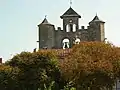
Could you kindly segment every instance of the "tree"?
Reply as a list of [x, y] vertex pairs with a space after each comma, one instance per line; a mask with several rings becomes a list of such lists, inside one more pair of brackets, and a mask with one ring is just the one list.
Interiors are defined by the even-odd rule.
[[13, 68], [9, 66], [4, 65], [0, 65], [0, 89], [3, 90], [17, 90], [15, 89], [19, 90], [18, 87], [17, 78], [16, 80], [16, 75], [18, 75], [18, 69], [17, 68]]
[[20, 69], [19, 73], [18, 78], [17, 76], [19, 83], [20, 88], [21, 86], [21, 90], [38, 90], [38, 88], [42, 89], [43, 90], [44, 88], [44, 84], [48, 88], [52, 81], [55, 81], [54, 89], [55, 87], [56, 89], [59, 84], [58, 84], [60, 81], [60, 74], [59, 69], [57, 63], [57, 59], [55, 53], [47, 50], [43, 51], [41, 51], [32, 53], [28, 52], [23, 52], [13, 57], [10, 61], [6, 62], [6, 65], [10, 65], [12, 67], [16, 67]]
[[75, 45], [72, 50], [68, 57], [66, 57], [64, 61], [60, 63], [61, 71], [63, 76], [67, 82], [72, 82], [73, 86], [80, 90], [87, 90], [89, 87], [92, 90], [100, 90], [100, 88], [111, 88], [113, 86], [117, 76], [119, 74], [120, 68], [120, 52], [119, 48], [112, 45], [108, 43], [106, 44], [102, 42], [82, 42], [78, 45]]

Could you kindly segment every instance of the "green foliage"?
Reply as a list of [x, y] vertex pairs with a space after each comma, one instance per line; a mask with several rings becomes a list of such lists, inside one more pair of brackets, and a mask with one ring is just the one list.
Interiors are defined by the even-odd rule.
[[17, 76], [19, 71], [17, 68], [13, 68], [9, 66], [1, 65], [0, 66], [0, 89], [3, 90], [16, 90], [17, 86], [18, 88], [18, 83], [16, 78], [16, 74]]
[[64, 86], [64, 90], [76, 90], [76, 88], [72, 87], [73, 82], [71, 80], [70, 82], [65, 85], [67, 86]]
[[[48, 87], [46, 87], [45, 83], [44, 86], [44, 90], [52, 90], [52, 87], [54, 87], [55, 81], [52, 81]], [[40, 88], [39, 90], [41, 90]]]
[[22, 53], [17, 55], [13, 57], [10, 61], [6, 62], [6, 65], [10, 65], [10, 66], [15, 68], [19, 68], [20, 72], [19, 70], [19, 76], [18, 74], [17, 79], [21, 88], [32, 90], [38, 90], [36, 89], [41, 88], [43, 90], [45, 84], [47, 88], [48, 88], [51, 82], [54, 81], [57, 83], [59, 83], [59, 79], [60, 75], [59, 70], [57, 63], [57, 59], [54, 53], [54, 52], [45, 51], [41, 51], [41, 52], [32, 53], [28, 52], [22, 52]]

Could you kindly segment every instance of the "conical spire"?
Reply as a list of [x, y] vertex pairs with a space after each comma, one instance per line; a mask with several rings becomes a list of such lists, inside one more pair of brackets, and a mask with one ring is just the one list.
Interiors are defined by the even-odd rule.
[[100, 20], [96, 12], [96, 15], [90, 23], [93, 22], [99, 22], [106, 23], [104, 21]]
[[46, 17], [45, 15], [45, 17], [41, 24], [39, 24], [39, 25], [43, 24], [41, 25], [45, 24], [44, 25], [46, 24], [49, 25], [53, 25], [49, 23]]
[[44, 19], [41, 24], [49, 24], [48, 20], [45, 18]]
[[99, 21], [100, 20], [98, 16], [96, 15], [92, 21], [94, 21], [98, 20]]

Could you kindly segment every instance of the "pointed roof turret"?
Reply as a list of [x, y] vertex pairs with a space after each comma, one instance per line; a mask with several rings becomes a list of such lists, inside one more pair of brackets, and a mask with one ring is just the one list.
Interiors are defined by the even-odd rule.
[[61, 18], [66, 17], [77, 17], [81, 18], [81, 16], [70, 7], [61, 17]]
[[99, 22], [106, 23], [104, 21], [100, 20], [97, 14], [96, 15], [90, 23], [93, 22]]
[[98, 16], [96, 15], [92, 21], [94, 21], [98, 20], [99, 21], [100, 20]]
[[41, 24], [49, 24], [48, 20], [45, 18], [44, 19]]
[[47, 19], [45, 15], [44, 21], [43, 19], [42, 23], [41, 23], [37, 26], [42, 25], [52, 25], [54, 24], [50, 24]]

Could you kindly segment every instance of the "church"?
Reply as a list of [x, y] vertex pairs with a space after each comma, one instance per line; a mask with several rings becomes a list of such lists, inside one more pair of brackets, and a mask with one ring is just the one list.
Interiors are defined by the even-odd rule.
[[87, 29], [86, 30], [84, 26], [81, 26], [81, 28], [79, 28], [79, 19], [82, 18], [81, 15], [79, 15], [71, 6], [64, 14], [59, 17], [63, 20], [63, 30], [60, 28], [62, 27], [58, 27], [56, 31], [55, 27], [56, 26], [48, 22], [47, 18], [45, 17], [43, 21], [38, 25], [39, 41], [38, 39], [39, 45], [39, 49], [60, 49], [71, 48], [74, 44], [78, 44], [82, 41], [101, 41], [101, 42], [105, 40], [105, 31], [104, 26], [105, 22], [99, 19], [98, 15], [96, 13], [96, 16], [90, 21], [88, 27], [87, 25]]
[[[63, 20], [63, 29], [61, 29], [61, 27], [58, 27], [56, 31], [55, 27], [56, 26], [48, 22], [47, 18], [45, 17], [43, 21], [38, 25], [38, 31], [39, 37], [37, 42], [39, 43], [39, 49], [62, 49], [71, 48], [74, 44], [78, 44], [83, 41], [88, 41], [88, 42], [92, 41], [96, 41], [103, 42], [106, 40], [105, 35], [105, 27], [104, 29], [105, 22], [99, 19], [98, 15], [96, 14], [94, 18], [89, 22], [87, 23], [89, 24], [85, 30], [85, 26], [81, 26], [81, 28], [79, 28], [79, 21], [81, 17], [82, 19], [81, 15], [79, 15], [71, 6], [68, 10], [67, 9], [65, 13], [59, 17]], [[115, 86], [113, 86], [113, 90], [119, 90], [120, 88], [120, 80], [117, 80], [115, 84]]]

